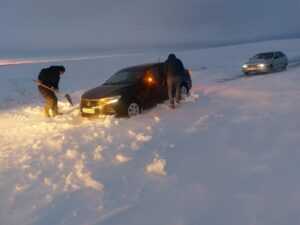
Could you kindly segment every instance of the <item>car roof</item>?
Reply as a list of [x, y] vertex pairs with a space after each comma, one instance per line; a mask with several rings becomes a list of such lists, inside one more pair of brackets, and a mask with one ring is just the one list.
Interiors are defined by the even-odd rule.
[[162, 65], [162, 63], [149, 63], [145, 64], [137, 65], [125, 68], [124, 68], [120, 71], [144, 71], [148, 69], [152, 69], [150, 68], [157, 66]]
[[269, 52], [262, 52], [255, 55], [269, 54], [273, 54], [277, 52], [271, 51]]
[[259, 55], [264, 54], [269, 54], [282, 53], [283, 55], [283, 52], [281, 51], [272, 51], [268, 52], [262, 52], [255, 55]]

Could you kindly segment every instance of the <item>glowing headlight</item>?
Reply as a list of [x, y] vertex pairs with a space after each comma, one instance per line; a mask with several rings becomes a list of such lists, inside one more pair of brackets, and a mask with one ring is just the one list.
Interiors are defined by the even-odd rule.
[[264, 64], [258, 64], [258, 67], [262, 69], [266, 67], [266, 65]]
[[246, 68], [249, 66], [246, 64], [245, 64], [241, 67]]
[[113, 97], [108, 97], [100, 99], [100, 103], [104, 105], [117, 103], [121, 97], [122, 96], [111, 96]]

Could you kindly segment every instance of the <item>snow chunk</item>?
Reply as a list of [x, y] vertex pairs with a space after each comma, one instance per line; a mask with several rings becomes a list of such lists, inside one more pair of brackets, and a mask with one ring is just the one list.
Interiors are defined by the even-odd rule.
[[24, 192], [27, 188], [28, 190], [28, 185], [25, 185], [17, 184], [15, 188], [15, 191], [18, 192]]
[[103, 184], [99, 182], [92, 178], [91, 172], [85, 168], [84, 161], [82, 160], [78, 160], [80, 161], [77, 161], [74, 167], [74, 170], [67, 175], [68, 176], [64, 177], [65, 180], [64, 191], [75, 191], [79, 190], [83, 187], [89, 188], [93, 189], [97, 191], [102, 191], [104, 188]]
[[79, 185], [76, 184], [72, 181], [76, 178], [74, 178], [75, 176], [73, 172], [72, 172], [65, 177], [65, 182], [64, 191], [75, 191], [80, 189]]
[[37, 171], [39, 172], [32, 172], [27, 175], [30, 180], [34, 181], [35, 180], [40, 176], [41, 172], [42, 171]]
[[147, 173], [162, 176], [166, 176], [167, 174], [165, 170], [166, 164], [166, 160], [160, 159], [160, 156], [157, 154], [156, 154], [154, 159], [153, 160], [150, 164], [146, 166], [146, 171]]
[[149, 136], [148, 134], [148, 136], [142, 133], [135, 133], [134, 131], [130, 130], [128, 132], [131, 137], [135, 138], [137, 142], [149, 142], [152, 138], [152, 136]]
[[154, 119], [156, 123], [159, 123], [160, 121], [160, 117], [156, 116], [155, 115]]
[[100, 182], [98, 182], [91, 177], [91, 173], [85, 169], [83, 161], [80, 161], [76, 163], [75, 168], [77, 177], [83, 182], [86, 187], [91, 188], [98, 191], [102, 191], [104, 187]]
[[52, 184], [52, 182], [50, 178], [46, 177], [45, 179], [44, 177], [44, 184], [47, 186], [51, 186]]
[[115, 156], [115, 160], [120, 163], [125, 163], [131, 160], [131, 158], [123, 155], [123, 154], [120, 153]]
[[142, 142], [147, 142], [151, 140], [152, 138], [152, 136], [147, 136], [141, 133], [137, 134], [136, 137], [137, 141]]
[[76, 150], [70, 149], [68, 150], [67, 150], [66, 154], [66, 158], [72, 160], [76, 159], [78, 155], [78, 152]]
[[93, 158], [95, 161], [99, 161], [99, 160], [103, 159], [102, 153], [103, 151], [102, 145], [101, 147], [100, 145], [96, 147], [93, 154]]

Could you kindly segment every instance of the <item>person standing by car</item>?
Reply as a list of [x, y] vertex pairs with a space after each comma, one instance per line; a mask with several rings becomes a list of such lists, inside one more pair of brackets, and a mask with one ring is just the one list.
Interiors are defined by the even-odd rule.
[[175, 99], [177, 104], [179, 104], [181, 99], [180, 86], [182, 81], [182, 77], [185, 71], [182, 61], [175, 56], [175, 54], [170, 54], [165, 62], [164, 67], [164, 74], [165, 74], [168, 91], [168, 95], [170, 106], [170, 107], [174, 109], [175, 108], [174, 93], [175, 95]]
[[39, 74], [37, 83], [39, 91], [43, 97], [45, 101], [45, 105], [44, 107], [45, 111], [45, 115], [48, 117], [53, 117], [60, 114], [58, 111], [57, 101], [57, 97], [55, 93], [59, 90], [59, 86], [60, 76], [65, 73], [65, 67], [63, 66], [50, 66], [50, 67], [42, 69]]

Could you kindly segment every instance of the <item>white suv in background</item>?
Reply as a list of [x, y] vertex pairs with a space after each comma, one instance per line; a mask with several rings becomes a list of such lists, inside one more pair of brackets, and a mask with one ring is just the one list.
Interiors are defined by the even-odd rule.
[[286, 55], [279, 51], [277, 52], [267, 52], [258, 54], [253, 57], [249, 59], [249, 61], [242, 66], [242, 69], [243, 73], [247, 75], [251, 73], [256, 73], [254, 74], [263, 73], [267, 73], [277, 71], [281, 71], [286, 69], [288, 65], [288, 59]]

